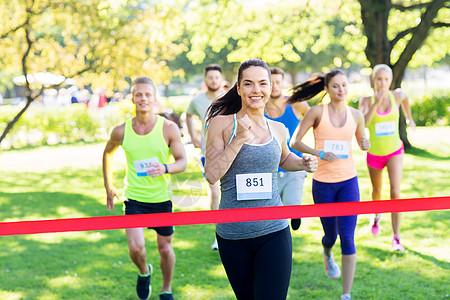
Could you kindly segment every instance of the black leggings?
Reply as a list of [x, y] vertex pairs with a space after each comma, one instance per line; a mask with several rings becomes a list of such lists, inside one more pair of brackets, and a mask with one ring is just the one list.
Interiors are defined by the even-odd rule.
[[255, 238], [239, 240], [232, 240], [224, 239], [217, 235], [220, 256], [229, 280], [237, 299], [242, 300], [286, 300], [291, 275], [292, 263], [292, 240], [289, 227], [280, 231], [259, 237]]

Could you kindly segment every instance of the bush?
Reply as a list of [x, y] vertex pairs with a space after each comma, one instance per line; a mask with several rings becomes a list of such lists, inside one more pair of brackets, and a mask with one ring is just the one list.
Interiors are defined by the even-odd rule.
[[[438, 90], [430, 95], [426, 95], [421, 98], [416, 98], [410, 99], [412, 115], [415, 122], [417, 126], [422, 126], [443, 125], [441, 126], [449, 125], [450, 113], [450, 90]], [[353, 107], [357, 109], [359, 102], [360, 98], [355, 96], [356, 97], [349, 97], [348, 105]]]
[[[30, 146], [52, 145], [62, 143], [72, 143], [82, 141], [88, 142], [106, 140], [112, 127], [121, 123], [132, 116], [133, 110], [133, 106], [131, 102], [122, 102], [109, 105], [102, 109], [87, 109], [84, 104], [75, 104], [68, 106], [52, 107], [32, 106], [26, 111], [1, 143], [0, 149], [20, 148]], [[0, 129], [2, 132], [6, 128], [6, 124], [17, 114], [20, 109], [18, 106], [2, 106], [0, 109]]]
[[415, 99], [411, 107], [413, 118], [417, 126], [444, 125], [449, 125], [450, 113], [450, 94], [449, 90], [439, 90], [441, 91], [436, 91], [431, 95], [426, 95], [420, 99]]

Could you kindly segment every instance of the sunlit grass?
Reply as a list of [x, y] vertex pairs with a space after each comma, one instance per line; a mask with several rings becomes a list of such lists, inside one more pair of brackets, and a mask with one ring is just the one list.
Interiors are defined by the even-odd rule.
[[[107, 230], [105, 231], [73, 232], [0, 237], [0, 299], [135, 299], [135, 283], [137, 270], [129, 258], [124, 230]], [[448, 233], [450, 215], [449, 211], [405, 212], [402, 224], [402, 240], [406, 248], [406, 253], [393, 253], [390, 248], [391, 237], [390, 216], [386, 213], [382, 218], [382, 230], [379, 236], [373, 237], [368, 231], [369, 215], [359, 215], [355, 236], [358, 254], [358, 261], [352, 295], [354, 299], [449, 299], [450, 257], [450, 241]], [[0, 172], [0, 221], [85, 217], [123, 214], [122, 205], [118, 202], [113, 213], [107, 212], [101, 170], [99, 166], [91, 169], [76, 169], [66, 168], [41, 172]], [[172, 288], [177, 299], [235, 299], [217, 251], [211, 251], [210, 247], [214, 239], [214, 224], [179, 226], [175, 228], [174, 245], [177, 259]], [[408, 198], [450, 195], [450, 188], [447, 182], [450, 165], [450, 140], [442, 138], [450, 135], [450, 128], [419, 128], [413, 137], [417, 146], [428, 151], [405, 155], [402, 197]], [[318, 218], [303, 219], [301, 230], [293, 233], [293, 268], [288, 299], [338, 299], [342, 288], [342, 280], [330, 280], [325, 274], [321, 250], [322, 227]], [[174, 194], [178, 197], [186, 197], [185, 206], [174, 207], [178, 211], [198, 209], [196, 197], [190, 197], [193, 190], [198, 189], [201, 199], [205, 199], [207, 188], [196, 162], [190, 162], [188, 171], [174, 177]], [[157, 300], [162, 281], [155, 233], [148, 229], [146, 236], [148, 259], [154, 267], [152, 300]], [[365, 162], [365, 153], [354, 147], [354, 156], [358, 172], [362, 201], [370, 201], [370, 183]], [[305, 181], [304, 204], [311, 204], [311, 175]], [[122, 186], [124, 168], [117, 168], [113, 182], [118, 188]], [[383, 198], [389, 198], [387, 173], [383, 173]], [[334, 252], [337, 262], [341, 259], [338, 240]]]

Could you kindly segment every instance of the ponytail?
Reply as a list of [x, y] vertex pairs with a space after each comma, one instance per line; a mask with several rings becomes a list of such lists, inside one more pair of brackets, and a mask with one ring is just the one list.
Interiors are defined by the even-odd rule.
[[[301, 84], [296, 85], [293, 89], [293, 93], [288, 99], [289, 102], [292, 103], [304, 101], [308, 100], [312, 98], [318, 94], [323, 91], [325, 86], [328, 86], [328, 84], [334, 76], [339, 75], [346, 75], [343, 71], [339, 69], [335, 69], [325, 74], [320, 74], [308, 80]], [[322, 100], [325, 95], [324, 93], [321, 99]]]
[[325, 84], [325, 76], [322, 74], [303, 82], [305, 83], [298, 84], [292, 89], [293, 91], [292, 95], [287, 99], [291, 103], [300, 102], [308, 100], [312, 98], [324, 90]]
[[232, 88], [228, 90], [225, 94], [213, 101], [213, 102], [209, 107], [206, 114], [207, 116], [206, 122], [207, 126], [212, 119], [213, 118], [219, 115], [228, 115], [238, 113], [242, 106], [241, 98], [237, 91], [237, 83], [235, 83]]

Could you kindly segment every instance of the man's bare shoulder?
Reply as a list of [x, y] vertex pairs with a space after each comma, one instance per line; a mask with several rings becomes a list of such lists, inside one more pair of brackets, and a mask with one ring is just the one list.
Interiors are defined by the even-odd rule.
[[115, 127], [113, 129], [111, 133], [111, 141], [119, 142], [122, 143], [124, 137], [125, 129], [125, 123], [118, 125]]

